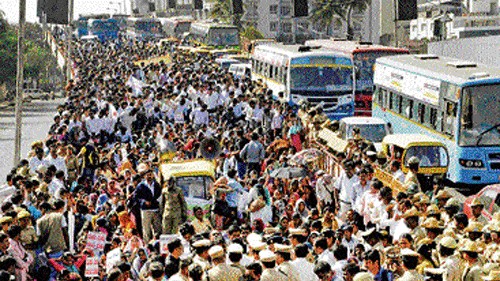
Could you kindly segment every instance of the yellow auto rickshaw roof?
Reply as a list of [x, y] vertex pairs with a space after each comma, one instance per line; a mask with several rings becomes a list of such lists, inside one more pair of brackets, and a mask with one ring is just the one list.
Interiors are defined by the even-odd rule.
[[207, 160], [201, 159], [195, 160], [189, 160], [177, 162], [170, 162], [162, 164], [161, 163], [160, 170], [163, 179], [167, 179], [171, 177], [177, 177], [200, 176], [204, 176], [215, 177], [215, 166], [213, 162]]
[[437, 146], [446, 147], [444, 143], [436, 139], [426, 135], [420, 134], [391, 134], [383, 138], [382, 145], [388, 145], [392, 144], [405, 149], [414, 146]]

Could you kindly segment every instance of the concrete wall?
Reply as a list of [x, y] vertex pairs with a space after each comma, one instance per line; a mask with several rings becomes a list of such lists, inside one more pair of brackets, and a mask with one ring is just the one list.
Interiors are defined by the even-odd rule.
[[458, 58], [465, 60], [478, 62], [492, 66], [499, 67], [500, 65], [500, 42], [500, 34], [499, 36], [477, 37], [434, 42], [428, 44], [428, 53]]

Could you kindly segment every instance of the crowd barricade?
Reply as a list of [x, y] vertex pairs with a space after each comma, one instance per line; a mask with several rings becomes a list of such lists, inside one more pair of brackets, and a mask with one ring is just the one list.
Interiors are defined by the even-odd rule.
[[394, 197], [395, 196], [400, 192], [405, 192], [406, 190], [403, 183], [396, 179], [393, 175], [386, 171], [385, 171], [379, 167], [375, 167], [374, 170], [374, 177], [381, 181], [384, 185], [385, 186], [387, 186], [391, 188], [393, 192]]

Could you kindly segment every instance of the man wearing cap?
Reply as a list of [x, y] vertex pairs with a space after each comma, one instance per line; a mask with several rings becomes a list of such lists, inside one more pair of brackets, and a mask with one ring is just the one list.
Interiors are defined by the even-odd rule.
[[160, 234], [161, 228], [160, 203], [162, 191], [160, 184], [155, 180], [153, 172], [147, 164], [141, 163], [138, 167], [138, 173], [143, 177], [143, 181], [138, 184], [135, 190], [135, 199], [140, 205], [142, 222], [143, 238], [144, 242], [147, 243], [156, 235]]
[[466, 261], [466, 265], [461, 277], [461, 281], [473, 281], [480, 280], [482, 272], [482, 268], [479, 259], [479, 250], [475, 242], [472, 241], [468, 239], [460, 249], [461, 255], [462, 253], [462, 258]]
[[17, 216], [19, 225], [21, 228], [21, 232], [19, 240], [24, 246], [29, 253], [34, 257], [36, 257], [35, 250], [37, 246], [38, 238], [36, 234], [36, 230], [34, 228], [31, 224], [31, 215], [28, 211], [22, 210], [24, 211], [19, 212]]
[[244, 274], [238, 269], [226, 264], [226, 261], [224, 249], [221, 246], [217, 245], [210, 248], [209, 252], [212, 262], [213, 266], [214, 267], [207, 272], [208, 280], [213, 281], [238, 281], [240, 277]]
[[421, 187], [419, 181], [417, 177], [420, 161], [416, 156], [412, 156], [408, 161], [409, 172], [407, 174], [404, 181], [404, 186], [410, 186], [412, 183], [417, 185], [418, 186], [418, 190], [421, 190]]
[[461, 276], [460, 262], [459, 258], [455, 254], [455, 250], [457, 246], [456, 240], [451, 237], [447, 236], [441, 239], [439, 243], [439, 252], [441, 260], [440, 268], [444, 270], [443, 281], [449, 281], [460, 280]]
[[484, 224], [488, 223], [488, 220], [483, 216], [482, 211], [484, 207], [484, 205], [479, 198], [478, 199], [477, 197], [473, 199], [470, 205], [472, 213], [472, 218], [471, 216], [470, 221], [474, 221], [479, 222]]
[[196, 254], [194, 258], [193, 259], [193, 263], [196, 263], [200, 265], [204, 271], [208, 270], [210, 267], [210, 263], [208, 260], [209, 256], [208, 252], [210, 248], [211, 244], [211, 241], [207, 239], [203, 239], [193, 243], [192, 245], [194, 249]]
[[187, 219], [187, 204], [184, 197], [184, 193], [182, 189], [176, 185], [175, 178], [171, 177], [171, 178], [167, 180], [166, 187], [163, 189], [162, 196], [161, 210], [163, 211], [163, 218], [162, 225], [163, 229], [162, 234], [173, 234], [177, 233], [179, 224]]
[[259, 258], [262, 264], [263, 268], [263, 270], [260, 281], [286, 281], [289, 279], [284, 274], [280, 272], [275, 269], [276, 261], [276, 255], [272, 252], [269, 250], [262, 250], [259, 254]]
[[243, 257], [243, 248], [240, 244], [236, 243], [233, 243], [228, 246], [228, 258], [230, 262], [230, 266], [238, 269], [243, 273], [241, 274], [245, 274], [245, 268], [243, 265], [239, 264]]
[[401, 251], [402, 261], [402, 265], [404, 270], [404, 274], [399, 278], [395, 280], [400, 281], [422, 281], [424, 280], [423, 276], [419, 274], [416, 270], [416, 268], [418, 264], [419, 258], [419, 254], [412, 250], [408, 249], [402, 249]]
[[323, 170], [318, 170], [316, 173], [317, 180], [316, 181], [316, 195], [318, 199], [318, 209], [323, 210], [324, 206], [328, 206], [333, 203], [334, 193], [335, 189], [333, 185], [332, 178], [331, 176], [326, 174]]
[[290, 262], [291, 260], [292, 247], [288, 245], [280, 244], [275, 244], [276, 263], [278, 264], [277, 270], [282, 273], [286, 276], [288, 281], [299, 281], [298, 277], [300, 277], [298, 273], [295, 269]]

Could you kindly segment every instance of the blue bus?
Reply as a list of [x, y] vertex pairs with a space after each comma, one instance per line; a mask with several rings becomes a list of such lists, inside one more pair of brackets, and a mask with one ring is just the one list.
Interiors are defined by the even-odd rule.
[[110, 18], [110, 14], [88, 14], [86, 15], [80, 15], [77, 21], [76, 21], [78, 33], [78, 37], [80, 38], [83, 36], [89, 35], [89, 30], [88, 21], [91, 19], [106, 19]]
[[118, 38], [119, 29], [118, 20], [110, 18], [112, 19], [89, 19], [88, 22], [89, 35], [94, 35], [98, 36], [101, 41], [113, 40]]
[[500, 183], [500, 69], [465, 61], [432, 55], [400, 55], [380, 58], [376, 61], [374, 77], [375, 91], [373, 102], [373, 116], [381, 118], [391, 123], [394, 133], [416, 133], [425, 134], [437, 138], [446, 144], [451, 158], [447, 176], [448, 184], [460, 188], [467, 188], [470, 192], [484, 185]]
[[324, 113], [331, 119], [337, 120], [346, 117], [353, 116], [354, 110], [353, 67], [351, 59], [346, 55], [327, 50], [298, 45], [286, 45], [275, 43], [256, 46], [252, 55], [252, 78], [263, 80], [273, 92], [273, 96], [279, 96], [279, 92], [283, 92], [283, 99], [291, 104], [297, 104], [302, 100], [313, 106], [322, 104]]

